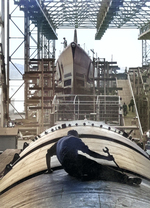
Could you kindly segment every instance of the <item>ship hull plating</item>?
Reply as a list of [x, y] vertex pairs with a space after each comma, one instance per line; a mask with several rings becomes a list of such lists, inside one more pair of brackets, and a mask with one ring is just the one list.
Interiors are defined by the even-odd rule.
[[[149, 175], [150, 163], [148, 155], [139, 147], [135, 143], [123, 136], [123, 135], [120, 131], [101, 122], [97, 122], [82, 120], [84, 121], [72, 121], [64, 123], [61, 123], [51, 128], [39, 135], [38, 139], [34, 141], [21, 152], [19, 160], [7, 174], [3, 178], [0, 182], [1, 202], [4, 207], [57, 207], [101, 207], [105, 206], [110, 207], [144, 207], [144, 208], [149, 206], [150, 188], [150, 177]], [[115, 182], [98, 180], [96, 181], [83, 181], [69, 176], [62, 168], [56, 157], [52, 157], [52, 163], [53, 173], [49, 174], [45, 174], [46, 168], [46, 154], [48, 149], [71, 129], [77, 130], [82, 141], [92, 150], [105, 155], [103, 150], [106, 146], [114, 157], [121, 170], [130, 175], [142, 178], [142, 183], [138, 186], [132, 186]], [[110, 166], [113, 168], [117, 168], [116, 164], [112, 161], [99, 160], [96, 161], [101, 164]]]
[[58, 82], [58, 86], [63, 88], [64, 90], [64, 94], [90, 94], [92, 89], [93, 83], [92, 79], [93, 75], [93, 65], [91, 60], [87, 53], [78, 45], [76, 43], [72, 42], [61, 54], [58, 59], [56, 65], [56, 75]]
[[13, 207], [18, 208], [30, 208], [28, 207], [37, 208], [41, 208], [45, 207], [50, 208], [74, 208], [79, 207], [86, 208], [90, 207], [95, 208], [105, 207], [110, 208], [121, 208], [125, 207], [132, 208], [149, 208], [150, 188], [150, 183], [145, 180], [144, 179], [142, 183], [139, 187], [108, 181], [81, 181], [71, 177], [63, 170], [58, 170], [50, 174], [42, 174], [38, 176], [32, 178], [19, 184], [0, 196], [1, 203], [1, 207], [5, 208], [9, 208]]

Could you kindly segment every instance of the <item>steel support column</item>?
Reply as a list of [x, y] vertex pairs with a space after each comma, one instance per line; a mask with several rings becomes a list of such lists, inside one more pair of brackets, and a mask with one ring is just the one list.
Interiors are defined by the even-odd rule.
[[150, 40], [142, 40], [142, 66], [146, 66], [150, 65]]
[[[30, 30], [30, 23], [28, 15], [28, 7], [27, 7], [24, 12], [24, 28], [25, 42], [24, 53], [25, 57], [23, 58], [25, 58], [24, 63], [24, 71], [27, 72], [29, 71], [29, 67], [30, 51], [30, 36], [29, 38]], [[26, 103], [27, 103], [27, 94], [29, 93], [28, 91], [28, 87], [25, 79], [24, 81], [25, 85], [24, 89], [25, 91], [24, 100], [25, 106], [24, 104], [25, 108], [25, 118], [28, 119], [28, 111]]]
[[6, 111], [7, 113], [6, 118], [8, 121], [9, 117], [9, 16], [8, 18], [9, 14], [9, 0], [7, 0], [7, 93], [6, 106], [7, 110]]

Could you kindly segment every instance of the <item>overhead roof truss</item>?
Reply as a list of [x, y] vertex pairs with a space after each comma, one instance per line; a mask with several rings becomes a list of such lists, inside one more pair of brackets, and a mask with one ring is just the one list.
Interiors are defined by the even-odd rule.
[[97, 0], [92, 1], [90, 0], [77, 0], [79, 1], [71, 0], [66, 0], [62, 1], [54, 0], [51, 1], [47, 0], [43, 0], [43, 3], [47, 9], [50, 16], [54, 23], [57, 29], [58, 28], [83, 28], [96, 28], [97, 20], [97, 14], [101, 4], [101, 1]]
[[110, 27], [120, 28], [124, 27], [125, 28], [140, 28], [143, 24], [147, 23], [150, 19], [150, 1], [148, 0], [124, 0], [117, 13], [113, 21], [111, 22]]
[[108, 28], [140, 28], [144, 25], [148, 23], [150, 19], [150, 0], [31, 0], [33, 1], [27, 0], [14, 0], [15, 3], [19, 5], [22, 10], [28, 7], [28, 11], [30, 19], [37, 26], [42, 25], [44, 36], [45, 34], [48, 38], [51, 37], [51, 39], [57, 39], [57, 34], [55, 33], [56, 29], [65, 28], [63, 29], [72, 28], [97, 28], [96, 39], [100, 39]]

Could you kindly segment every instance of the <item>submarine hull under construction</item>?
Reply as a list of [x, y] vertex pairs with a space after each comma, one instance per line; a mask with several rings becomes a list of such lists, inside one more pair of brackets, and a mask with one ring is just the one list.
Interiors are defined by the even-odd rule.
[[[149, 207], [150, 189], [150, 174], [149, 176], [150, 163], [148, 155], [135, 143], [124, 136], [118, 129], [110, 127], [102, 122], [87, 121], [83, 120], [84, 121], [72, 121], [64, 123], [61, 123], [51, 128], [40, 134], [37, 140], [30, 143], [19, 155], [19, 157], [14, 164], [12, 168], [3, 178], [0, 182], [1, 202], [1, 207], [71, 207], [134, 207], [138, 208], [142, 207], [147, 208]], [[49, 148], [62, 137], [66, 135], [68, 131], [73, 129], [77, 130], [82, 141], [92, 150], [100, 154], [107, 155], [102, 151], [106, 146], [109, 150], [109, 153], [113, 156], [118, 166], [112, 161], [108, 161], [100, 159], [95, 159], [95, 161], [101, 164], [106, 165], [119, 170], [133, 177], [140, 177], [143, 182], [139, 185], [129, 185], [116, 182], [99, 180], [83, 181], [69, 176], [62, 168], [56, 156], [52, 156], [52, 166], [53, 172], [50, 174], [46, 174], [46, 153]]]

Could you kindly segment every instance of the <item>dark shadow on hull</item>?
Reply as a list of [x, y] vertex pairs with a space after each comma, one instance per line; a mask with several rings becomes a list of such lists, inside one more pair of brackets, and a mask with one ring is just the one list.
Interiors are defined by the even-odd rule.
[[57, 208], [71, 208], [80, 207], [84, 208], [93, 207], [99, 208], [100, 207], [107, 207], [111, 208], [116, 207], [122, 207], [139, 208], [143, 207], [145, 208], [149, 208], [150, 188], [149, 182], [145, 182], [147, 183], [146, 187], [143, 182], [143, 184], [137, 187], [119, 183], [115, 182], [105, 181], [82, 181], [77, 179], [70, 176], [63, 170], [58, 170], [50, 174], [43, 174], [30, 179], [29, 180], [18, 185], [2, 195], [1, 198], [1, 206], [4, 207], [7, 203], [7, 207], [18, 207], [18, 203], [20, 207], [28, 207], [28, 205], [31, 207], [42, 208], [40, 207]]

